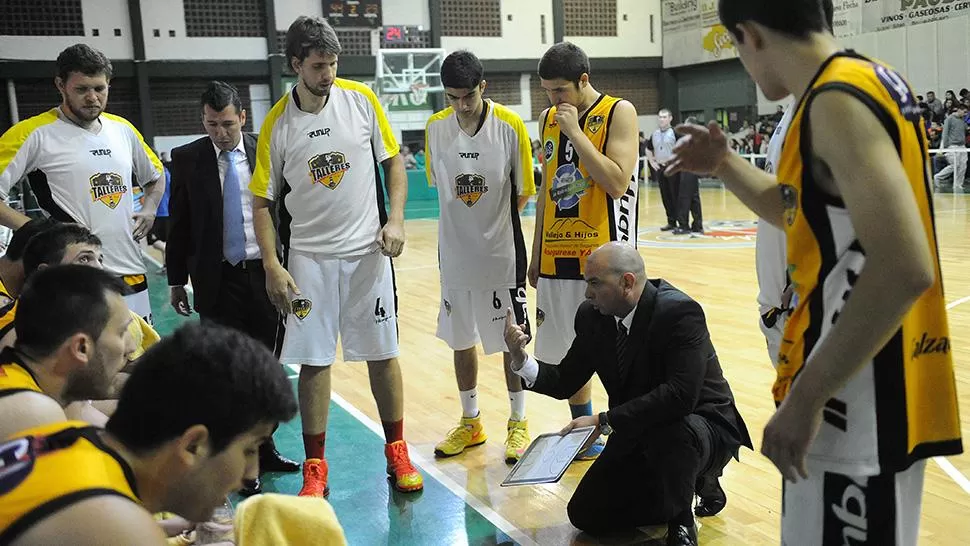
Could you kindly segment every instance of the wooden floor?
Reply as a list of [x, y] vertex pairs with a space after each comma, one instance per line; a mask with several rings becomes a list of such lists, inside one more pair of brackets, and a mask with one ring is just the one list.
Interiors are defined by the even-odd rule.
[[[736, 237], [725, 237], [720, 247], [674, 248], [658, 246], [640, 246], [650, 277], [663, 277], [702, 303], [721, 362], [758, 449], [763, 427], [773, 410], [770, 393], [773, 375], [757, 320], [753, 238], [740, 228]], [[434, 219], [407, 221], [408, 246], [396, 265], [400, 304], [401, 348], [406, 394], [406, 436], [413, 447], [430, 460], [434, 446], [461, 416], [449, 348], [434, 336], [439, 303], [439, 284], [436, 257], [437, 223]], [[561, 482], [550, 486], [502, 488], [498, 485], [509, 471], [503, 460], [504, 429], [509, 410], [501, 368], [501, 357], [497, 355], [482, 361], [479, 384], [480, 402], [489, 442], [460, 456], [432, 464], [539, 544], [595, 544], [575, 531], [566, 520], [565, 505], [589, 463], [574, 464]], [[756, 452], [743, 451], [740, 463], [729, 464], [723, 482], [730, 502], [719, 516], [701, 520], [700, 543], [710, 545], [779, 545], [780, 477], [768, 461]], [[965, 490], [934, 461], [927, 466], [920, 544], [934, 545], [967, 544], [970, 533], [970, 486]], [[947, 300], [952, 303], [970, 295], [970, 232], [968, 224], [969, 195], [939, 195], [936, 200], [937, 222]], [[970, 302], [950, 310], [950, 325], [962, 410], [963, 436], [970, 439]], [[335, 365], [333, 390], [372, 419], [378, 418], [369, 389], [365, 365]], [[532, 435], [560, 429], [569, 419], [567, 404], [529, 393], [528, 412]], [[721, 221], [750, 221], [755, 219], [734, 197], [720, 189], [703, 189], [702, 194], [705, 224]], [[640, 237], [649, 239], [663, 219], [658, 192], [645, 189], [640, 202]], [[959, 473], [970, 476], [970, 454], [948, 459]], [[606, 404], [605, 393], [597, 381], [593, 400], [598, 412]], [[527, 240], [531, 240], [534, 221], [530, 217], [522, 221]], [[534, 318], [535, 293], [530, 289], [530, 309]]]

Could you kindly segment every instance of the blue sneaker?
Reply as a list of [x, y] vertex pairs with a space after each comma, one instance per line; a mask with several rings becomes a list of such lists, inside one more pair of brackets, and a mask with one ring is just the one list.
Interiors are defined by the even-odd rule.
[[602, 436], [599, 436], [590, 447], [585, 450], [578, 453], [574, 459], [576, 461], [591, 461], [597, 459], [602, 452], [605, 446], [605, 443]]

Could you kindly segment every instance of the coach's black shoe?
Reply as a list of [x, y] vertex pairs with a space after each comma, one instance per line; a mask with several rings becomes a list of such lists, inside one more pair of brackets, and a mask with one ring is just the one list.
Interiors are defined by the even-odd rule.
[[669, 523], [665, 542], [666, 546], [698, 546], [696, 526], [692, 524], [689, 526], [676, 523]]
[[695, 491], [699, 499], [694, 511], [695, 515], [699, 517], [707, 517], [715, 515], [721, 511], [726, 505], [727, 500], [725, 492], [721, 487], [717, 478], [701, 476], [697, 480], [695, 487]]
[[668, 224], [660, 228], [661, 231], [670, 231], [675, 229], [677, 227], [673, 224]]
[[281, 455], [276, 448], [275, 444], [271, 438], [260, 446], [259, 455], [259, 467], [260, 473], [269, 472], [296, 472], [300, 470], [300, 464]]
[[247, 480], [244, 484], [243, 488], [239, 490], [239, 494], [244, 497], [248, 497], [262, 493], [262, 487], [261, 480], [258, 476], [255, 480]]

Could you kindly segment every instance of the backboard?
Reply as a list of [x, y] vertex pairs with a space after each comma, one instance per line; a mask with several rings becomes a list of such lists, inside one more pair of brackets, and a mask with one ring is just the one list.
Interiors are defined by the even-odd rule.
[[441, 64], [446, 55], [445, 49], [429, 48], [427, 49], [378, 49], [376, 61], [375, 90], [379, 95], [400, 94], [405, 94], [414, 92], [416, 88], [428, 92], [443, 92], [440, 75]]

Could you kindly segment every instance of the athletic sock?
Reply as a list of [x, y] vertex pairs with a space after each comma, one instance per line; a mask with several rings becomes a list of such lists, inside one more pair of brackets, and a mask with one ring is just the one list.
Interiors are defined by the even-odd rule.
[[324, 459], [326, 431], [318, 434], [303, 434], [303, 438], [306, 457], [308, 459]]
[[479, 416], [478, 397], [477, 388], [473, 388], [465, 391], [459, 391], [463, 414], [463, 418], [473, 418]]
[[523, 390], [515, 392], [509, 391], [510, 406], [511, 408], [510, 419], [516, 421], [521, 421], [525, 419], [526, 392]]
[[382, 426], [384, 430], [385, 437], [388, 444], [403, 440], [403, 418], [393, 422], [382, 421]]

